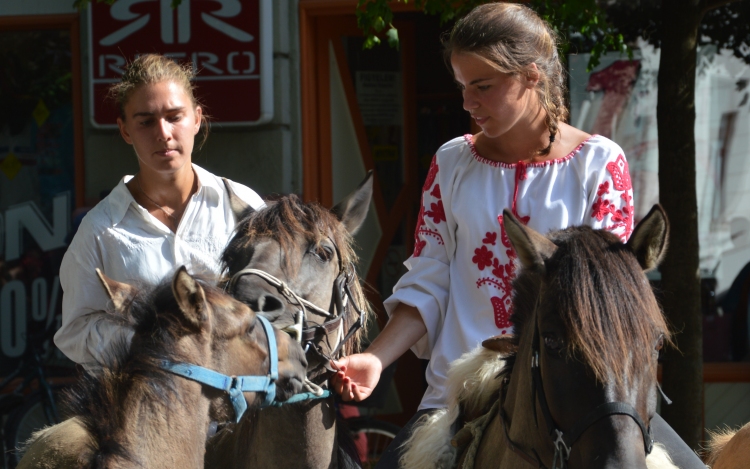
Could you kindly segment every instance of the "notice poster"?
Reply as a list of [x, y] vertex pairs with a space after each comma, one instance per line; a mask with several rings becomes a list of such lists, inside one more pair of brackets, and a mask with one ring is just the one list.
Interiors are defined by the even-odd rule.
[[357, 99], [365, 126], [388, 126], [393, 125], [398, 126], [402, 125], [401, 72], [371, 71], [356, 71], [356, 87]]

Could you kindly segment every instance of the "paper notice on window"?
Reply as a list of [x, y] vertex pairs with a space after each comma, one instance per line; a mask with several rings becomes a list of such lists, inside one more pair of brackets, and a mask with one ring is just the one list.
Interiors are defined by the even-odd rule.
[[365, 126], [377, 126], [402, 125], [401, 72], [357, 71], [356, 76], [356, 89], [357, 99]]

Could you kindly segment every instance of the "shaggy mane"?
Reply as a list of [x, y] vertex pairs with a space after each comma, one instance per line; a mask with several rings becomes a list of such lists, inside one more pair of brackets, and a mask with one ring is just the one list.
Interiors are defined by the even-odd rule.
[[[656, 330], [663, 334], [666, 343], [670, 338], [669, 330], [646, 277], [632, 253], [615, 234], [583, 226], [570, 228], [547, 235], [559, 247], [552, 257], [545, 262], [547, 273], [544, 278], [532, 270], [520, 268], [513, 283], [513, 314], [511, 320], [514, 324], [516, 341], [533, 316], [539, 296], [543, 298], [539, 305], [543, 314], [556, 314], [562, 319], [567, 332], [568, 350], [590, 366], [599, 380], [604, 382], [610, 374], [619, 380], [628, 379], [637, 371], [649, 366]], [[632, 361], [622, 359], [631, 356]]]

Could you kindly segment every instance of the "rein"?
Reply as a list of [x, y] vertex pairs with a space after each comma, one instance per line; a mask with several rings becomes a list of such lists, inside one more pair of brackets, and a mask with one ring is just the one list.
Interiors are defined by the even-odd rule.
[[328, 397], [328, 395], [321, 396], [311, 393], [300, 393], [285, 401], [280, 402], [275, 400], [276, 392], [276, 382], [278, 378], [278, 354], [276, 341], [272, 324], [265, 318], [257, 314], [256, 318], [260, 320], [267, 338], [269, 357], [269, 371], [267, 375], [228, 376], [198, 365], [177, 362], [163, 361], [161, 367], [165, 370], [177, 375], [227, 393], [235, 413], [235, 423], [239, 423], [248, 406], [242, 392], [257, 392], [264, 393], [264, 398], [260, 407], [279, 406], [309, 399]]

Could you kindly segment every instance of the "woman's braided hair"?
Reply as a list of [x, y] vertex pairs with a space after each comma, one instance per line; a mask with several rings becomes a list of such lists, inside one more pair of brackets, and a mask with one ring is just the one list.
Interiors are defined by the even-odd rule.
[[[194, 91], [195, 87], [191, 80], [196, 76], [191, 63], [178, 64], [170, 58], [157, 54], [145, 54], [139, 56], [127, 65], [120, 82], [111, 85], [108, 91], [108, 97], [114, 100], [118, 106], [120, 117], [124, 122], [126, 120], [125, 107], [133, 93], [140, 87], [147, 84], [154, 84], [166, 81], [173, 82], [181, 86], [186, 94], [190, 99], [194, 108], [203, 105], [196, 99]], [[204, 111], [201, 116], [203, 131], [203, 137], [200, 147], [204, 144], [208, 136], [209, 131], [208, 116]]]
[[559, 58], [557, 50], [559, 39], [554, 30], [531, 9], [523, 5], [502, 2], [484, 4], [475, 8], [464, 17], [458, 20], [448, 35], [443, 38], [444, 57], [451, 71], [450, 58], [452, 53], [472, 53], [484, 60], [500, 72], [515, 75], [528, 75], [528, 65], [535, 63], [540, 77], [536, 89], [541, 105], [546, 113], [545, 121], [550, 133], [550, 144], [538, 153], [542, 155], [548, 154], [558, 131], [558, 123], [567, 119], [568, 111], [564, 101], [565, 87], [564, 70]]

